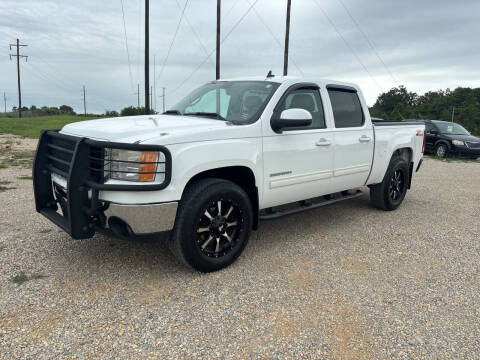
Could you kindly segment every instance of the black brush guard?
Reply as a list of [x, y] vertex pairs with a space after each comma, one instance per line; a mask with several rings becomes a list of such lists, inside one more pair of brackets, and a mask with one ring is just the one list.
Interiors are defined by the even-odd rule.
[[[114, 191], [153, 191], [163, 189], [169, 185], [171, 177], [171, 155], [166, 147], [154, 145], [132, 144], [98, 141], [61, 134], [56, 130], [43, 130], [39, 139], [33, 167], [33, 181], [36, 210], [65, 231], [74, 239], [84, 239], [93, 237], [96, 226], [105, 227], [105, 217], [103, 212], [109, 204], [98, 200], [99, 190]], [[145, 184], [136, 183], [129, 185], [109, 184], [105, 183], [110, 172], [110, 167], [104, 167], [110, 162], [128, 162], [109, 158], [105, 159], [105, 149], [117, 149], [137, 151], [156, 151], [164, 154], [166, 160], [157, 162], [157, 170], [154, 174], [165, 174], [163, 183]], [[66, 189], [59, 186], [52, 181], [52, 174], [56, 174], [68, 181]], [[158, 164], [165, 164], [163, 171], [158, 171]], [[58, 212], [58, 203], [62, 209], [62, 213]]]

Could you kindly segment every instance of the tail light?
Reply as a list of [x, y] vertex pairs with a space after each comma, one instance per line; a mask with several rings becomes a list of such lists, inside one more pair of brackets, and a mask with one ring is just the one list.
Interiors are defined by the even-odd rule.
[[422, 149], [422, 153], [424, 153], [426, 142], [426, 132], [424, 129], [423, 134], [423, 142]]

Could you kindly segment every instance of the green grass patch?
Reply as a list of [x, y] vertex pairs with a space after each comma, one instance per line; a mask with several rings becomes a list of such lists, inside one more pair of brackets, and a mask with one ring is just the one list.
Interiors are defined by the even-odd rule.
[[50, 116], [46, 116], [26, 118], [0, 118], [0, 134], [12, 134], [30, 138], [38, 138], [42, 129], [60, 129], [67, 124], [74, 122], [100, 118], [98, 117], [86, 117], [75, 115], [54, 115]]
[[28, 281], [46, 278], [46, 276], [41, 274], [35, 273], [28, 275], [24, 272], [23, 271], [18, 274], [10, 278], [10, 282], [14, 283], [18, 286], [19, 286]]
[[35, 153], [34, 151], [16, 150], [12, 149], [8, 144], [6, 147], [0, 147], [0, 168], [6, 168], [12, 166], [20, 166], [28, 168], [32, 166]]
[[23, 180], [33, 180], [33, 177], [31, 176], [21, 176], [19, 177], [18, 178], [18, 179]]
[[15, 187], [7, 187], [0, 185], [0, 192], [3, 192], [9, 190], [15, 189]]
[[436, 155], [430, 155], [429, 157], [435, 160], [439, 160], [440, 161], [449, 163], [456, 162], [473, 163], [477, 163], [478, 161], [479, 160], [467, 158], [455, 156], [449, 156], [445, 158], [442, 158]]
[[7, 185], [11, 183], [10, 181], [0, 181], [0, 192], [2, 192], [12, 189], [16, 189], [13, 187], [9, 187], [3, 185]]

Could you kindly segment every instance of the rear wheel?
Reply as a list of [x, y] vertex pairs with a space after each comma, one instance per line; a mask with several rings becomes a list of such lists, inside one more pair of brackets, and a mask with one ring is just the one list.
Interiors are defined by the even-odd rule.
[[243, 189], [234, 183], [220, 179], [204, 179], [190, 185], [186, 190], [179, 207], [175, 224], [170, 241], [170, 247], [173, 253], [184, 263], [202, 272], [209, 272], [219, 270], [233, 263], [246, 246], [251, 232], [253, 214], [249, 198]]
[[436, 148], [435, 153], [438, 157], [443, 158], [447, 157], [448, 153], [448, 149], [447, 145], [443, 144], [438, 144]]
[[408, 164], [402, 157], [394, 157], [391, 161], [383, 180], [382, 183], [374, 185], [370, 187], [370, 196], [372, 204], [377, 207], [389, 211], [394, 210], [400, 206], [406, 194], [409, 181], [409, 169]]

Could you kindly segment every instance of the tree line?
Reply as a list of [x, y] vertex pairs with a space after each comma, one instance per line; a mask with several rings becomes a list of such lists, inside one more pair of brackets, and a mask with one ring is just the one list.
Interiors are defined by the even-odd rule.
[[391, 120], [418, 119], [427, 119], [449, 121], [453, 121], [460, 124], [470, 131], [476, 134], [480, 134], [480, 88], [467, 88], [459, 87], [454, 90], [448, 89], [428, 92], [422, 95], [408, 91], [406, 87], [401, 86], [384, 93], [380, 94], [375, 103], [370, 109], [371, 116]]
[[[51, 116], [52, 115], [84, 115], [82, 114], [77, 114], [72, 107], [66, 105], [62, 105], [58, 107], [50, 107], [46, 106], [38, 107], [34, 105], [28, 107], [24, 106], [21, 108], [23, 117]], [[120, 112], [113, 110], [105, 110], [105, 114], [86, 114], [89, 116], [100, 116], [113, 117], [124, 116], [145, 115], [145, 107], [138, 107], [130, 106], [123, 108]], [[18, 109], [15, 105], [12, 109], [12, 112], [4, 114], [0, 114], [4, 117], [17, 117]]]

